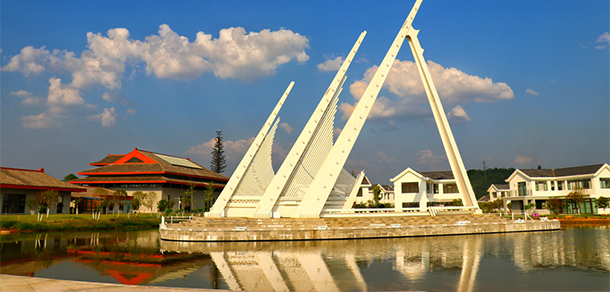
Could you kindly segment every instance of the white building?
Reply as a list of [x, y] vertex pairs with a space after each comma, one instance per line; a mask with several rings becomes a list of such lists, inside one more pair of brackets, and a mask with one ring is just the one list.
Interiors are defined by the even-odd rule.
[[510, 188], [508, 184], [493, 184], [488, 188], [487, 192], [489, 193], [489, 201], [495, 201], [495, 200], [510, 196]]
[[413, 207], [419, 207], [421, 211], [426, 211], [428, 206], [443, 205], [456, 199], [463, 199], [458, 190], [452, 171], [422, 172], [417, 172], [409, 167], [395, 177], [389, 180], [394, 183], [394, 198], [396, 211], [399, 212], [404, 208]]
[[[540, 214], [548, 214], [548, 210], [543, 207], [548, 199], [555, 197], [565, 198], [571, 192], [577, 189], [582, 189], [586, 197], [585, 201], [581, 203], [581, 213], [596, 213], [596, 209], [595, 199], [602, 197], [610, 197], [610, 167], [607, 163], [601, 164], [555, 169], [516, 169], [506, 181], [509, 186], [509, 196], [502, 198], [505, 206], [510, 202], [513, 211], [524, 210], [524, 206], [530, 204], [535, 204], [535, 211]], [[564, 213], [571, 213], [576, 208], [568, 207], [564, 209]]]

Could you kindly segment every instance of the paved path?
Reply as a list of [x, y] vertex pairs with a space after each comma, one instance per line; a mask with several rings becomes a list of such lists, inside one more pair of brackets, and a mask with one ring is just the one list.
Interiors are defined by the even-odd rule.
[[219, 290], [205, 289], [177, 288], [153, 286], [143, 286], [100, 283], [51, 279], [32, 277], [0, 274], [0, 291], [39, 292], [82, 291], [80, 292], [93, 291], [114, 291], [118, 292], [137, 291], [159, 291], [172, 292], [217, 291]]

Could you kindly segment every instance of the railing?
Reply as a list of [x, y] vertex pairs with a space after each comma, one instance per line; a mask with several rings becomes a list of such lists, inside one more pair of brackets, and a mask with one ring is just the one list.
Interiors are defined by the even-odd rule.
[[511, 197], [526, 196], [532, 196], [532, 191], [531, 189], [527, 189], [525, 193], [526, 194], [524, 194], [518, 190], [512, 190], [510, 191], [510, 195]]
[[470, 211], [475, 208], [477, 207], [467, 206], [446, 206], [442, 207], [428, 207], [428, 212], [429, 212], [431, 216], [435, 216], [440, 212], [453, 212]]
[[175, 220], [177, 222], [191, 220], [192, 218], [192, 216], [188, 215], [190, 216], [170, 216], [169, 220], [170, 222], [168, 223], [174, 223]]

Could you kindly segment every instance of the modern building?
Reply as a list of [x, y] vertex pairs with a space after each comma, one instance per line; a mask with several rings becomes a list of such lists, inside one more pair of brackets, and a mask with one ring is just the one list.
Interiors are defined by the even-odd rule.
[[215, 190], [214, 197], [222, 190], [229, 178], [223, 175], [213, 172], [189, 159], [180, 157], [147, 151], [136, 148], [128, 154], [111, 154], [98, 161], [90, 163], [94, 168], [77, 173], [86, 177], [71, 181], [72, 184], [93, 187], [102, 187], [115, 191], [119, 189], [125, 190], [130, 197], [134, 192], [141, 191], [147, 193], [154, 192], [156, 196], [156, 201], [152, 210], [141, 207], [141, 212], [156, 212], [157, 202], [162, 199], [175, 201], [174, 210], [185, 208], [184, 199], [190, 184], [194, 185], [196, 190], [193, 196], [192, 209], [203, 208], [205, 199], [204, 190], [211, 184]]
[[[596, 199], [600, 197], [610, 197], [610, 166], [606, 163], [600, 164], [554, 169], [517, 169], [506, 180], [509, 186], [509, 195], [502, 198], [505, 210], [509, 202], [513, 211], [522, 211], [527, 204], [535, 204], [534, 211], [540, 214], [548, 214], [549, 212], [545, 207], [545, 203], [554, 196], [564, 200], [572, 191], [581, 190], [585, 196], [585, 200], [581, 204], [580, 209], [581, 213], [597, 213]], [[566, 203], [564, 205], [564, 213], [575, 213], [577, 208]]]
[[462, 195], [459, 193], [457, 185], [452, 172], [450, 171], [420, 172], [408, 168], [390, 180], [394, 185], [394, 199], [397, 212], [403, 208], [408, 208], [419, 207], [421, 211], [426, 211], [428, 206], [441, 206], [456, 199], [462, 199]]
[[[100, 194], [96, 194], [103, 188], [103, 192], [110, 196], [114, 196], [114, 191], [104, 188], [88, 186], [85, 188], [85, 192], [72, 192], [72, 200], [70, 208], [74, 211], [71, 213], [92, 213], [93, 211], [97, 211], [98, 206], [99, 206], [101, 201]], [[118, 208], [120, 211], [129, 210], [129, 205], [125, 206], [119, 206]], [[114, 205], [113, 208], [109, 208], [108, 212], [113, 212]]]
[[70, 208], [71, 192], [85, 192], [85, 188], [64, 182], [53, 177], [45, 173], [44, 169], [34, 170], [0, 167], [0, 200], [2, 204], [0, 211], [5, 214], [30, 214], [37, 210], [30, 210], [26, 203], [27, 199], [33, 200], [39, 192], [48, 191], [57, 191], [59, 195], [57, 203], [49, 209], [49, 214], [69, 214]]

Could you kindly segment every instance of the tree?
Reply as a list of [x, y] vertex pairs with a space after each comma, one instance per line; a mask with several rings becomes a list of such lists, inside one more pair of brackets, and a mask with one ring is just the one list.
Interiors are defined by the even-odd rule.
[[381, 192], [381, 188], [379, 184], [376, 184], [374, 188], [373, 187], [373, 191], [374, 197], [373, 195], [374, 205], [375, 207], [379, 207], [380, 206], [379, 197]]
[[36, 198], [42, 207], [43, 205], [46, 209], [46, 213], [48, 219], [50, 207], [56, 205], [58, 202], [59, 195], [58, 191], [54, 190], [47, 190], [45, 191], [39, 192], [36, 197]]
[[597, 207], [600, 208], [608, 208], [609, 203], [610, 199], [606, 197], [600, 196], [602, 197], [597, 198], [596, 203], [597, 201]]
[[545, 207], [555, 214], [556, 215], [563, 211], [563, 201], [557, 197], [554, 197], [546, 201]]
[[205, 191], [204, 189], [204, 194], [205, 196], [203, 201], [204, 205], [204, 208], [205, 212], [209, 211], [211, 207], [213, 204], [213, 198], [214, 188], [212, 182], [209, 182], [207, 185]]
[[154, 212], [153, 207], [157, 199], [157, 195], [156, 192], [152, 191], [151, 191], [147, 193], [144, 199], [144, 206], [145, 206], [150, 209], [151, 213], [151, 217], [153, 212]]
[[117, 206], [117, 218], [118, 218], [120, 214], [120, 210], [123, 205], [124, 205], [125, 201], [124, 201], [126, 196], [127, 197], [128, 195], [126, 191], [122, 189], [119, 189], [114, 192], [113, 200], [112, 198], [113, 205]]
[[583, 200], [584, 202], [584, 193], [582, 188], [576, 187], [574, 190], [567, 195], [566, 200], [571, 203], [575, 205], [576, 205], [577, 213], [581, 215], [580, 205]]
[[32, 199], [26, 199], [26, 205], [27, 207], [30, 211], [32, 215], [38, 210], [39, 210], [41, 204], [39, 200], [36, 198]]
[[84, 198], [77, 198], [73, 200], [75, 208], [74, 207], [75, 211], [75, 214], [79, 215], [78, 214], [79, 209], [79, 205], [83, 199]]
[[99, 187], [94, 190], [94, 194], [98, 196], [100, 199], [99, 205], [98, 203], [99, 208], [98, 212], [101, 213], [102, 208], [104, 210], [107, 215], [107, 209], [106, 207], [111, 203], [110, 200], [111, 200], [109, 194], [108, 190], [104, 188]]
[[79, 178], [75, 175], [71, 173], [67, 175], [66, 175], [62, 181], [65, 182], [67, 182], [78, 179]]
[[212, 150], [211, 155], [212, 153], [211, 169], [212, 171], [220, 174], [225, 170], [226, 166], [226, 162], [223, 148], [224, 148], [222, 137], [222, 131], [216, 131], [217, 136], [215, 139], [215, 144]]
[[160, 199], [157, 204], [157, 208], [158, 212], [163, 212], [167, 209], [167, 205], [168, 201], [164, 199]]
[[194, 202], [193, 198], [196, 191], [196, 186], [193, 182], [189, 182], [188, 185], [188, 189], [184, 192], [185, 196], [184, 200], [183, 198], [184, 204], [184, 210], [191, 209], [192, 204], [190, 203]]
[[133, 193], [132, 196], [133, 197], [130, 204], [133, 211], [137, 211], [144, 202], [146, 198], [146, 194], [144, 192], [140, 191], [137, 191]]

